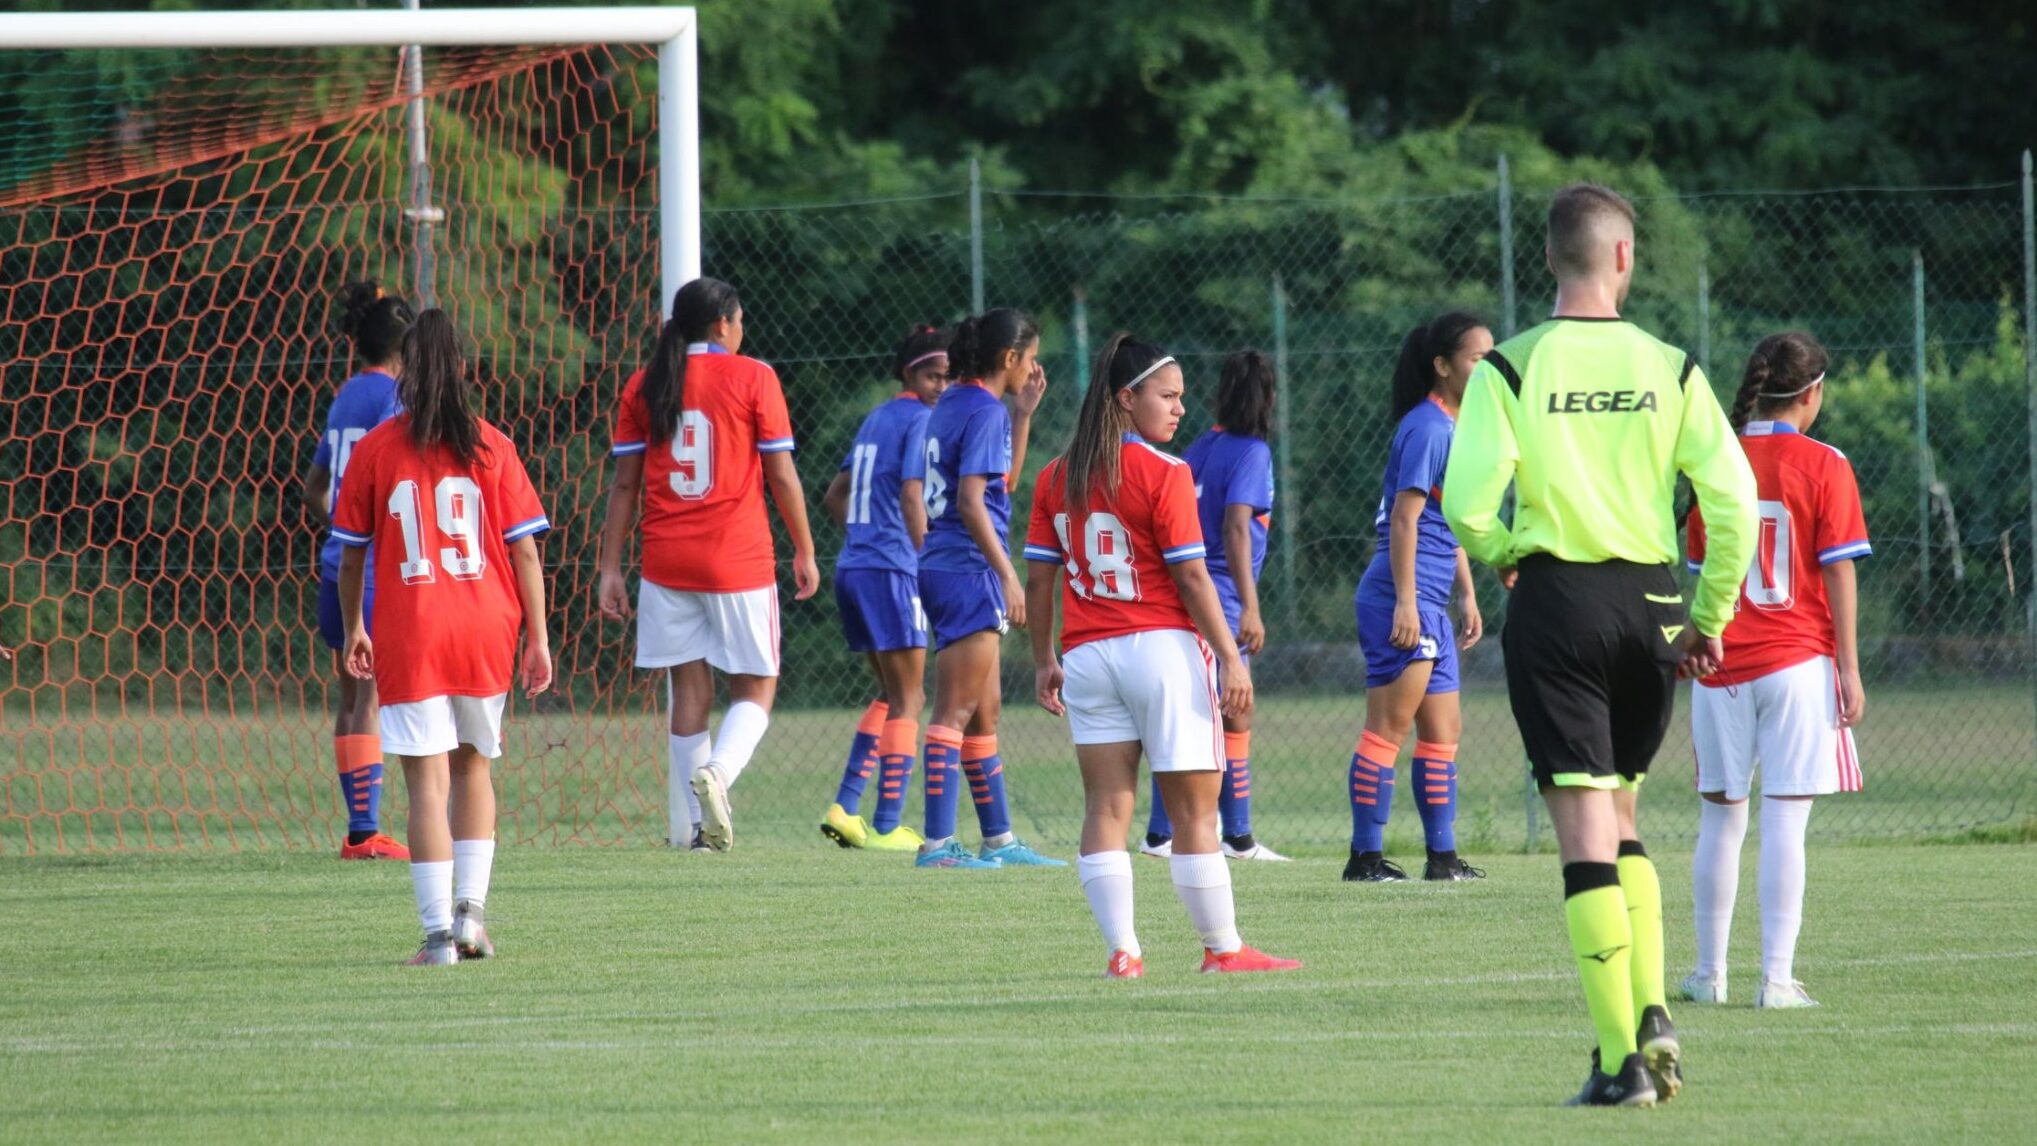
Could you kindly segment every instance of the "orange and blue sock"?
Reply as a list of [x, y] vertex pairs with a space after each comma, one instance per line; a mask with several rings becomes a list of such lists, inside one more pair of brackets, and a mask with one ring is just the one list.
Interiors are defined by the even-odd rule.
[[1155, 840], [1171, 838], [1174, 833], [1169, 815], [1166, 810], [1157, 776], [1151, 779], [1151, 809], [1147, 830], [1148, 836]]
[[333, 738], [340, 787], [348, 814], [348, 843], [358, 844], [379, 832], [379, 801], [384, 778], [384, 760], [379, 735], [344, 735]]
[[924, 808], [924, 838], [931, 843], [954, 837], [960, 788], [963, 737], [960, 731], [948, 727], [935, 725], [928, 727], [923, 757]]
[[1225, 752], [1225, 775], [1219, 797], [1219, 810], [1223, 837], [1233, 840], [1252, 835], [1251, 808], [1250, 732], [1226, 732], [1224, 736]]
[[871, 702], [858, 721], [835, 800], [850, 815], [856, 814], [870, 778], [878, 766], [878, 742], [889, 710], [884, 700]]
[[1457, 774], [1455, 761], [1457, 744], [1440, 744], [1418, 740], [1413, 755], [1417, 786], [1417, 806], [1423, 825], [1427, 850], [1432, 853], [1455, 853], [1454, 822], [1456, 814]]
[[887, 720], [883, 726], [878, 745], [880, 787], [876, 808], [870, 825], [880, 834], [895, 830], [901, 823], [906, 790], [913, 767], [918, 743], [918, 724], [916, 720]]
[[1359, 853], [1379, 853], [1383, 851], [1384, 832], [1390, 815], [1399, 746], [1367, 730], [1362, 733], [1353, 755], [1349, 771], [1349, 788], [1353, 824], [1351, 851]]
[[1009, 834], [1012, 830], [1001, 759], [999, 755], [997, 737], [993, 735], [965, 737], [961, 754], [962, 767], [967, 775], [982, 835], [986, 841]]

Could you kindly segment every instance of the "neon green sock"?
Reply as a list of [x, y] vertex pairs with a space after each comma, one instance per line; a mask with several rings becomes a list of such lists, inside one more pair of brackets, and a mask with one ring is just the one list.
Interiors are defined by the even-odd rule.
[[1566, 864], [1566, 883], [1571, 882], [1571, 869], [1605, 869], [1606, 882], [1570, 894], [1565, 901], [1567, 924], [1587, 1003], [1598, 1035], [1601, 1070], [1615, 1074], [1626, 1057], [1636, 1052], [1636, 1016], [1630, 970], [1632, 941], [1627, 906], [1613, 864]]
[[1622, 843], [1622, 853], [1617, 862], [1620, 886], [1626, 902], [1631, 938], [1630, 972], [1633, 1006], [1636, 1016], [1648, 1006], [1660, 1006], [1667, 1010], [1664, 983], [1664, 952], [1661, 892], [1657, 870], [1636, 841]]

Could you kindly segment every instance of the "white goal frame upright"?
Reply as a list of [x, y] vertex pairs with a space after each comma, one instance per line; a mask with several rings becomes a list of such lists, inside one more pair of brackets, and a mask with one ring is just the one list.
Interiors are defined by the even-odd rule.
[[312, 10], [294, 11], [45, 13], [0, 15], [0, 50], [369, 47], [649, 43], [658, 46], [659, 240], [662, 308], [668, 308], [679, 287], [701, 274], [697, 16], [692, 7], [614, 7], [602, 8]]

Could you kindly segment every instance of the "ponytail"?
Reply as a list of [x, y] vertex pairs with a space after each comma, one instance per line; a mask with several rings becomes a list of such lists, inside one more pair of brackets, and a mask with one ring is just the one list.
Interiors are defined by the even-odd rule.
[[380, 366], [388, 363], [400, 353], [406, 335], [417, 317], [409, 303], [400, 297], [388, 294], [373, 280], [360, 280], [342, 286], [337, 302], [339, 312], [334, 321], [336, 327], [350, 342], [360, 363], [369, 366]]
[[1763, 339], [1750, 355], [1729, 413], [1729, 421], [1735, 431], [1742, 430], [1755, 413], [1772, 413], [1785, 409], [1823, 378], [1829, 363], [1828, 353], [1815, 338], [1805, 332], [1789, 331], [1771, 335]]
[[1467, 334], [1487, 324], [1469, 312], [1452, 310], [1445, 312], [1410, 330], [1404, 338], [1391, 383], [1391, 417], [1396, 423], [1428, 397], [1435, 387], [1437, 378], [1434, 368], [1434, 358], [1455, 355]]
[[444, 311], [433, 307], [420, 314], [408, 330], [402, 345], [403, 372], [398, 384], [398, 397], [408, 416], [411, 441], [421, 454], [436, 446], [445, 448], [464, 466], [474, 465], [481, 452], [480, 428], [473, 410], [473, 393], [455, 327]]
[[645, 367], [640, 391], [646, 414], [646, 424], [653, 444], [668, 442], [675, 434], [684, 410], [687, 345], [705, 340], [716, 321], [734, 317], [740, 308], [740, 299], [734, 287], [720, 280], [703, 277], [687, 282], [675, 295], [671, 316], [662, 328], [649, 363]]
[[1008, 350], [1021, 351], [1039, 337], [1038, 325], [1030, 315], [1012, 308], [997, 308], [979, 315], [967, 317], [956, 327], [948, 349], [951, 379], [960, 380], [986, 377], [1000, 366], [1003, 353]]
[[1101, 489], [1105, 503], [1115, 500], [1121, 480], [1121, 441], [1131, 424], [1130, 414], [1116, 400], [1116, 395], [1136, 382], [1142, 383], [1168, 356], [1161, 347], [1122, 331], [1113, 334], [1095, 358], [1090, 379], [1064, 461], [1064, 499], [1070, 510], [1086, 509]]
[[1215, 410], [1218, 422], [1228, 431], [1264, 440], [1270, 437], [1275, 402], [1276, 374], [1272, 358], [1257, 349], [1246, 349], [1232, 353], [1224, 361], [1217, 391]]

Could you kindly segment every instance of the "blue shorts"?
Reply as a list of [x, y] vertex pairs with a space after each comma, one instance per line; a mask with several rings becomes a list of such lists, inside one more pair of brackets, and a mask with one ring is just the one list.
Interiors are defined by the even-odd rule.
[[891, 569], [837, 569], [834, 578], [835, 594], [844, 634], [852, 652], [867, 653], [926, 648], [926, 621], [915, 576]]
[[1003, 590], [998, 576], [992, 571], [962, 572], [922, 569], [918, 577], [920, 597], [932, 632], [936, 651], [976, 633], [990, 631], [1002, 634], [1008, 627]]
[[1426, 694], [1457, 692], [1460, 688], [1458, 652], [1448, 611], [1427, 605], [1419, 606], [1421, 636], [1415, 648], [1402, 650], [1391, 643], [1394, 609], [1392, 604], [1376, 604], [1360, 599], [1355, 607], [1360, 648], [1366, 660], [1366, 683], [1368, 688], [1382, 687], [1398, 680], [1410, 664], [1420, 661], [1434, 662]]
[[[321, 577], [317, 602], [317, 618], [320, 635], [329, 649], [338, 652], [345, 647], [345, 631], [337, 581]], [[372, 634], [372, 620], [374, 597], [373, 586], [364, 586], [363, 607], [364, 618]]]

